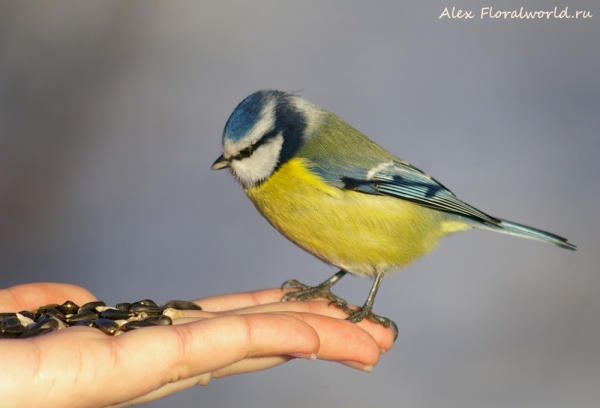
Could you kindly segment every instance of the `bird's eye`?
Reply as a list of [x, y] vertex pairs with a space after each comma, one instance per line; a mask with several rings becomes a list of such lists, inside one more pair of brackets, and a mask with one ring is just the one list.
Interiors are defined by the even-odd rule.
[[239, 152], [239, 156], [241, 159], [246, 158], [251, 156], [253, 148], [253, 146], [249, 146]]

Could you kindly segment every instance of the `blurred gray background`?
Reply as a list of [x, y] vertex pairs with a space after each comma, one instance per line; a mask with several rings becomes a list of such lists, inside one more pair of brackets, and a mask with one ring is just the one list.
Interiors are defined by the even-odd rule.
[[[370, 375], [334, 363], [295, 361], [270, 371], [212, 381], [208, 387], [196, 387], [147, 406], [208, 407], [392, 406], [416, 407], [596, 407], [600, 398], [600, 181], [600, 10], [596, 1], [500, 1], [414, 2], [384, 1], [203, 1], [0, 1], [0, 276], [3, 287], [35, 281], [71, 282], [89, 288], [98, 298], [113, 303], [150, 297], [160, 302], [277, 286], [290, 277], [317, 284], [336, 271], [284, 240], [257, 212], [227, 172], [211, 172], [210, 165], [219, 156], [221, 131], [232, 109], [247, 95], [263, 87], [294, 91], [336, 113], [389, 150], [440, 180], [462, 199], [488, 213], [564, 235], [580, 247], [575, 253], [535, 242], [483, 231], [466, 232], [446, 239], [440, 249], [403, 272], [384, 281], [376, 302], [376, 311], [395, 320], [400, 330], [398, 341]], [[509, 20], [477, 18], [486, 5], [502, 10], [591, 10], [592, 19]], [[358, 305], [364, 301], [372, 282], [347, 276], [335, 292]], [[438, 19], [445, 7], [476, 11], [473, 20]]]

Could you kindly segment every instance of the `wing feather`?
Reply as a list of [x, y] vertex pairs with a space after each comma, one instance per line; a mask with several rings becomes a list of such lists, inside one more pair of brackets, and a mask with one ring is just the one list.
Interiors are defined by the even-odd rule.
[[361, 177], [355, 172], [351, 174], [340, 174], [339, 178], [345, 188], [370, 194], [386, 195], [410, 201], [429, 208], [459, 215], [487, 224], [498, 225], [501, 221], [482, 212], [460, 200], [448, 189], [436, 180], [413, 166], [401, 161], [395, 161], [386, 166], [381, 166], [375, 171], [368, 171]]

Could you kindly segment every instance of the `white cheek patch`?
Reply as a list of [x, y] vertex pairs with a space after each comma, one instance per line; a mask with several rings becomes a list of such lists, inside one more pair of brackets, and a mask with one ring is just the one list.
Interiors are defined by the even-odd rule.
[[264, 135], [273, 129], [275, 124], [275, 99], [267, 103], [261, 111], [260, 118], [252, 128], [241, 140], [233, 141], [226, 137], [223, 144], [223, 151], [227, 157], [231, 157], [237, 155], [239, 151], [243, 150], [244, 148], [257, 142]]
[[239, 160], [232, 160], [230, 166], [235, 176], [244, 187], [251, 187], [257, 183], [269, 177], [277, 166], [279, 159], [283, 143], [283, 137], [280, 132], [279, 134], [257, 148], [250, 157]]

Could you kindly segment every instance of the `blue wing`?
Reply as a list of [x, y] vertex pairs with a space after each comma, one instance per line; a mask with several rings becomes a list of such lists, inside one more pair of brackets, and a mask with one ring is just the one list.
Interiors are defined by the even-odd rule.
[[361, 168], [330, 168], [317, 167], [312, 169], [329, 182], [339, 187], [374, 195], [386, 195], [410, 201], [429, 208], [462, 216], [489, 225], [497, 226], [501, 220], [486, 214], [460, 200], [448, 189], [436, 180], [410, 164], [399, 160], [395, 160], [382, 163], [368, 170]]
[[294, 152], [295, 157], [303, 159], [310, 170], [318, 174], [329, 184], [341, 189], [348, 189], [372, 195], [383, 195], [413, 202], [424, 207], [455, 215], [470, 225], [503, 233], [550, 243], [571, 250], [577, 249], [567, 239], [545, 231], [490, 216], [458, 199], [452, 192], [436, 180], [415, 167], [396, 157], [330, 112], [321, 111], [318, 130], [303, 136], [299, 149]]

